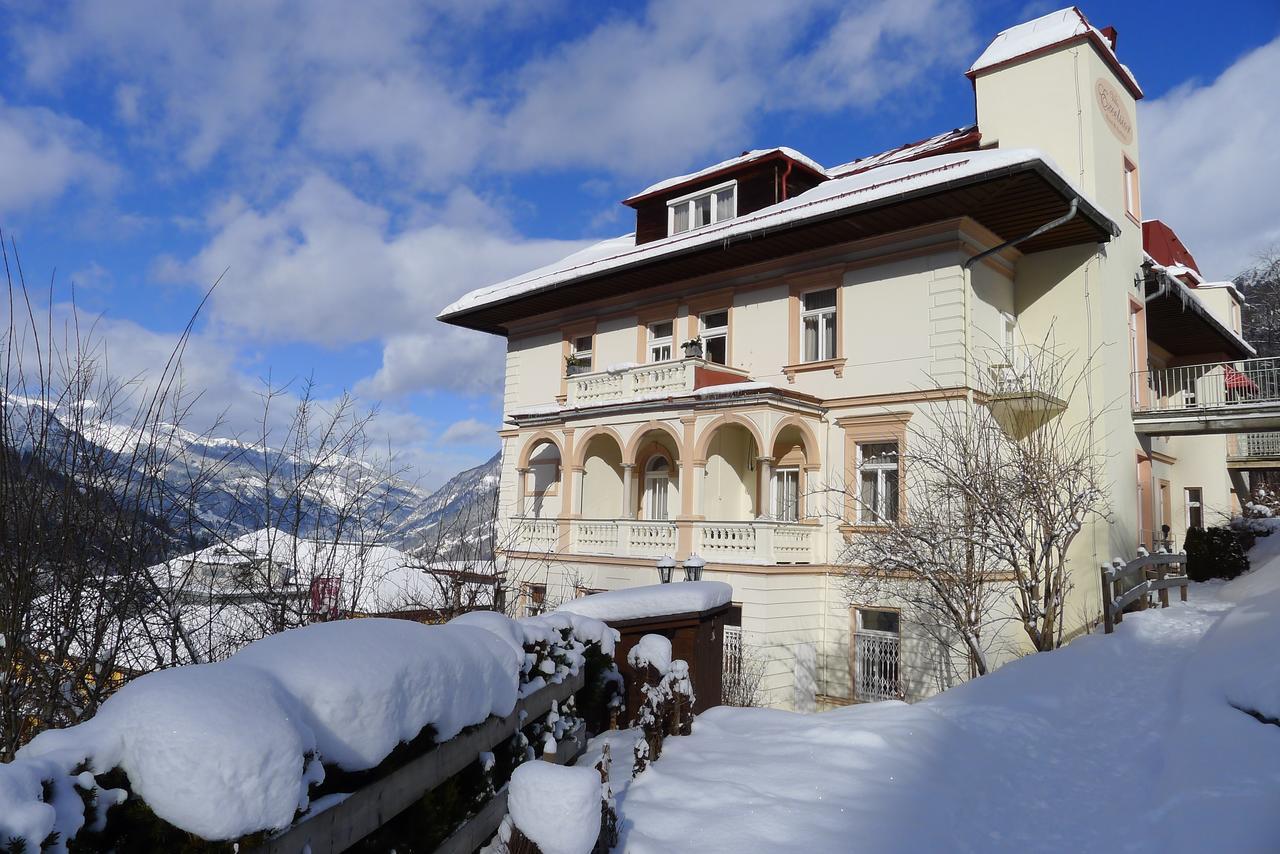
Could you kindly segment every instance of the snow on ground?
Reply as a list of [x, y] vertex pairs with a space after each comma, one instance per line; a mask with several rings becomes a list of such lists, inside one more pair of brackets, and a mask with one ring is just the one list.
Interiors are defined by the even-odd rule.
[[546, 854], [589, 854], [599, 836], [601, 819], [602, 780], [592, 767], [567, 767], [540, 761], [531, 761], [518, 766], [511, 776], [508, 799], [509, 813], [514, 824]]
[[1118, 851], [1280, 851], [1280, 727], [1257, 720], [1232, 705], [1280, 718], [1280, 536], [1279, 532], [1260, 541], [1252, 554], [1255, 570], [1230, 583], [1194, 585], [1191, 601], [1166, 608], [1127, 615], [1115, 634], [1082, 637], [1061, 651], [1024, 658], [985, 677], [913, 706], [895, 702], [860, 705], [814, 715], [759, 709], [716, 708], [697, 717], [692, 737], [668, 739], [662, 757], [618, 795], [622, 850], [630, 852], [697, 851]]

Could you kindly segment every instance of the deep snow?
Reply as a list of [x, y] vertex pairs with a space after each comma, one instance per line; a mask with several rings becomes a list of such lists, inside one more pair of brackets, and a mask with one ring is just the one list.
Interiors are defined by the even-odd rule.
[[772, 710], [717, 708], [697, 717], [691, 737], [668, 739], [661, 759], [617, 794], [622, 849], [629, 852], [700, 851], [1204, 851], [1259, 852], [1280, 850], [1280, 727], [1259, 721], [1236, 706], [1280, 718], [1280, 532], [1261, 539], [1251, 554], [1255, 570], [1228, 584], [1193, 585], [1192, 602], [1126, 616], [1114, 635], [1083, 636], [1061, 651], [1026, 657], [994, 673], [914, 706], [890, 701], [807, 715]]

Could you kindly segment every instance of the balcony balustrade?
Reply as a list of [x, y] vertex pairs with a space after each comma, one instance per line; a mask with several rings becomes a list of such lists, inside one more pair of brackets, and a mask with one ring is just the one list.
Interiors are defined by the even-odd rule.
[[691, 393], [700, 387], [728, 382], [746, 381], [749, 377], [744, 371], [697, 358], [675, 360], [641, 365], [622, 365], [606, 370], [572, 375], [567, 378], [567, 405], [572, 406], [589, 406], [624, 401], [654, 399]]
[[[675, 554], [678, 544], [678, 529], [674, 522], [639, 520], [600, 520], [576, 519], [569, 522], [569, 542], [559, 549], [557, 521], [544, 519], [515, 519], [514, 536], [521, 550], [538, 553], [567, 552], [590, 556], [639, 557], [649, 559]], [[756, 565], [807, 564], [816, 561], [816, 543], [821, 529], [808, 524], [767, 520], [734, 522], [693, 522], [694, 552], [712, 562]]]

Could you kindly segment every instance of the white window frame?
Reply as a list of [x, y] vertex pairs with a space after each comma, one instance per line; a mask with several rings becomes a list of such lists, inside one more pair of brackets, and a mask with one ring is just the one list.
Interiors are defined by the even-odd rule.
[[[668, 201], [668, 236], [693, 231], [737, 217], [737, 189], [738, 183], [736, 179], [708, 188], [702, 189]], [[693, 226], [693, 204], [696, 200], [711, 196], [710, 213], [710, 220], [705, 226]], [[715, 202], [715, 195], [727, 189], [732, 189], [732, 212], [727, 218], [721, 219], [718, 215], [718, 207]], [[689, 227], [679, 232], [675, 231], [675, 213], [676, 209], [683, 206], [687, 208], [689, 215]]]
[[[670, 503], [670, 490], [671, 462], [662, 456], [655, 456], [645, 465], [644, 482], [644, 497], [643, 506], [645, 519], [652, 521], [665, 521], [669, 519]], [[660, 471], [655, 471], [653, 467], [659, 459], [667, 465]], [[655, 507], [657, 503], [661, 503], [661, 508]], [[658, 502], [659, 490], [662, 499]], [[661, 516], [656, 514], [660, 508]]]
[[[854, 655], [854, 694], [856, 699], [873, 702], [883, 700], [899, 699], [903, 691], [901, 653], [902, 635], [901, 614], [897, 609], [855, 606]], [[864, 618], [868, 612], [894, 613], [898, 619], [897, 632], [864, 628]], [[879, 673], [872, 667], [879, 663]]]
[[[772, 485], [770, 506], [775, 518], [780, 521], [799, 521], [802, 517], [802, 497], [800, 489], [800, 470], [798, 466], [782, 466], [774, 469], [772, 476]], [[793, 513], [789, 514], [783, 511], [781, 504], [783, 481], [788, 478], [793, 479], [795, 485], [794, 494], [795, 500]]]
[[[594, 335], [585, 335], [581, 336], [575, 336], [570, 343], [570, 349], [573, 356], [578, 359], [584, 359], [589, 363], [585, 366], [573, 368], [569, 373], [571, 375], [586, 373], [590, 373], [594, 368]], [[585, 351], [578, 348], [578, 343], [585, 339], [588, 343], [588, 347]]]
[[[648, 346], [648, 362], [653, 363], [669, 361], [673, 358], [674, 350], [674, 341], [675, 321], [661, 320], [647, 324]], [[662, 324], [669, 324], [672, 332], [664, 336], [655, 336], [654, 327]], [[663, 347], [666, 351], [665, 358], [655, 356], [655, 351], [660, 351]]]
[[[885, 473], [891, 471], [898, 474], [896, 504], [901, 508], [901, 489], [900, 462], [902, 451], [901, 444], [897, 439], [863, 440], [856, 445], [857, 461], [857, 491], [858, 525], [887, 525], [890, 521], [886, 512], [887, 483]], [[864, 448], [871, 445], [896, 445], [898, 458], [891, 463], [873, 463], [869, 464], [864, 461]], [[876, 507], [867, 507], [862, 500], [863, 474], [869, 470], [876, 473]]]
[[[699, 323], [700, 337], [702, 341], [704, 357], [708, 361], [712, 361], [709, 356], [710, 349], [707, 345], [708, 341], [719, 338], [725, 341], [725, 364], [727, 364], [728, 354], [729, 310], [725, 308], [704, 312], [699, 317]], [[708, 327], [705, 320], [709, 315], [720, 314], [725, 314], [725, 324], [721, 327]]]
[[[814, 288], [803, 292], [799, 295], [800, 305], [800, 326], [799, 331], [801, 355], [801, 361], [805, 363], [829, 361], [838, 358], [840, 345], [839, 338], [839, 288], [835, 286]], [[817, 352], [814, 358], [810, 358], [806, 348], [805, 329], [806, 320], [812, 317], [818, 318]], [[809, 294], [831, 291], [834, 296], [833, 306], [817, 309], [805, 309], [805, 299]], [[823, 323], [821, 318], [831, 314], [832, 334], [832, 352], [826, 353], [824, 349]]]
[[1124, 196], [1126, 213], [1135, 219], [1141, 221], [1141, 206], [1139, 173], [1137, 165], [1125, 155], [1123, 159], [1124, 181]]
[[[1199, 513], [1200, 518], [1198, 527], [1204, 528], [1204, 514], [1203, 491], [1202, 487], [1185, 487], [1184, 492], [1185, 524], [1187, 528], [1193, 527], [1192, 522], [1192, 512], [1193, 506]], [[1195, 498], [1191, 497], [1194, 492]]]

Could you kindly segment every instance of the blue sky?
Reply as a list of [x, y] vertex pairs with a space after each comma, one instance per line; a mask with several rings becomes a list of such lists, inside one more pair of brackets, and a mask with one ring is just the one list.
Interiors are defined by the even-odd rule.
[[[312, 374], [327, 397], [349, 389], [380, 409], [376, 432], [432, 485], [495, 451], [503, 366], [501, 340], [441, 326], [434, 313], [465, 291], [522, 272], [631, 227], [620, 199], [652, 182], [757, 147], [789, 144], [825, 164], [838, 163], [973, 121], [972, 89], [962, 72], [998, 30], [1051, 10], [1053, 3], [878, 0], [605, 3], [571, 2], [262, 0], [258, 2], [0, 2], [0, 229], [17, 241], [29, 278], [46, 283], [56, 269], [58, 297], [95, 316], [114, 365], [131, 376], [154, 366], [212, 281], [227, 272], [200, 321], [186, 364], [186, 381], [206, 392], [196, 419], [227, 409], [232, 431], [252, 420], [263, 377], [280, 383]], [[1095, 25], [1119, 28], [1119, 53], [1148, 93], [1140, 108], [1145, 212], [1174, 224], [1211, 277], [1229, 278], [1280, 237], [1280, 3], [1248, 3], [1132, 2], [1090, 2], [1081, 7]]]

